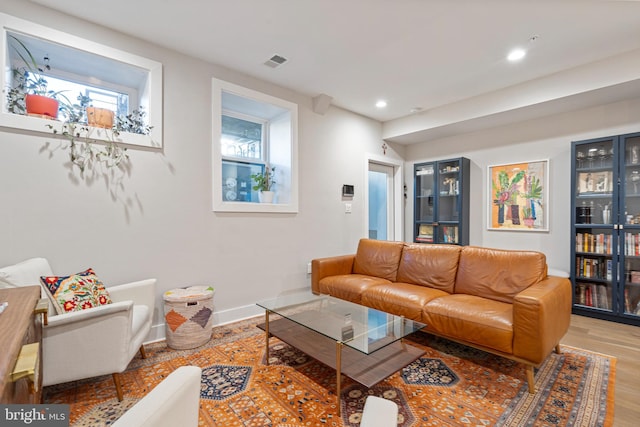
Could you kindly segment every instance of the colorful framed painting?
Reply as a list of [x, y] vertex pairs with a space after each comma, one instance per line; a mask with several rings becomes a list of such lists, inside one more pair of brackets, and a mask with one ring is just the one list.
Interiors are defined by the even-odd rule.
[[517, 163], [488, 166], [489, 193], [488, 230], [495, 230], [539, 232], [549, 230], [549, 212], [550, 212], [548, 191], [549, 187], [549, 160], [538, 160]]

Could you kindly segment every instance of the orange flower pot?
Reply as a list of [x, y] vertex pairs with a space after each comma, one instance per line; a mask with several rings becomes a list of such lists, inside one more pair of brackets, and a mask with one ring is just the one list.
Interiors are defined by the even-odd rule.
[[86, 109], [88, 125], [93, 127], [106, 128], [112, 128], [114, 121], [114, 112], [108, 109], [92, 107], [87, 107]]
[[27, 114], [32, 115], [44, 116], [49, 118], [56, 119], [58, 115], [59, 102], [52, 98], [40, 95], [27, 94], [25, 97], [25, 101]]

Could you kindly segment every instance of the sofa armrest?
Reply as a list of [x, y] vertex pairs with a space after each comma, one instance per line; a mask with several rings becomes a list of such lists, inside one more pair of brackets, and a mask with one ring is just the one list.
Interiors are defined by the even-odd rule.
[[569, 327], [572, 307], [572, 298], [571, 283], [569, 279], [555, 276], [547, 276], [547, 278], [528, 288], [519, 293], [514, 299], [513, 307], [514, 355], [537, 364], [541, 363], [550, 353], [567, 331]]
[[319, 293], [319, 281], [325, 277], [337, 275], [352, 274], [355, 257], [355, 253], [350, 255], [346, 255], [323, 258], [312, 260], [312, 291], [315, 295]]

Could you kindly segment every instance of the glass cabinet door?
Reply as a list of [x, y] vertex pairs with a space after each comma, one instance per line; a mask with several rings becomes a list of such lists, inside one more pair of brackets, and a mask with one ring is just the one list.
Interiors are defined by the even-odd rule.
[[620, 311], [627, 315], [640, 316], [640, 136], [630, 136], [621, 140], [622, 146], [621, 150], [624, 154], [623, 168], [624, 172], [621, 175], [621, 187], [623, 192], [624, 209], [621, 213], [620, 221], [623, 225], [624, 235], [623, 245], [624, 263], [624, 272], [621, 282], [623, 289]]
[[416, 203], [415, 210], [415, 229], [416, 241], [430, 243], [434, 242], [435, 201], [436, 184], [435, 177], [435, 163], [430, 163], [417, 166], [415, 170], [415, 180], [416, 178], [415, 190], [416, 194], [415, 199]]
[[576, 305], [609, 312], [615, 310], [616, 292], [615, 293], [616, 273], [614, 264], [616, 252], [617, 235], [613, 225], [617, 220], [618, 213], [614, 197], [617, 177], [616, 171], [617, 162], [614, 156], [614, 139], [606, 139], [575, 145], [574, 155], [575, 173], [574, 179], [576, 184], [573, 216], [575, 227], [575, 274], [574, 301]]
[[438, 189], [439, 193], [438, 202], [438, 222], [439, 226], [438, 235], [438, 243], [458, 243], [459, 200], [460, 186], [460, 162], [456, 160], [451, 161], [438, 162]]

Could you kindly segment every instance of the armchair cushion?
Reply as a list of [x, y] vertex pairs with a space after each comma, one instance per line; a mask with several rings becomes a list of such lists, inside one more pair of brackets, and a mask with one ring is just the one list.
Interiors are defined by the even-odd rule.
[[1, 268], [0, 269], [0, 287], [14, 287], [21, 286], [38, 285], [37, 277], [52, 275], [53, 273], [49, 264], [45, 258], [32, 258], [13, 265]]
[[[47, 259], [40, 257], [26, 260], [6, 267], [0, 268], [0, 288], [36, 285], [42, 285], [39, 281], [39, 277], [54, 275]], [[48, 309], [51, 316], [56, 310], [50, 298], [49, 298], [49, 305]], [[44, 298], [48, 297], [48, 292], [41, 286], [41, 296]]]
[[42, 276], [40, 279], [50, 298], [58, 314], [82, 310], [108, 304], [112, 302], [108, 292], [93, 270], [90, 268], [82, 272], [68, 276]]

